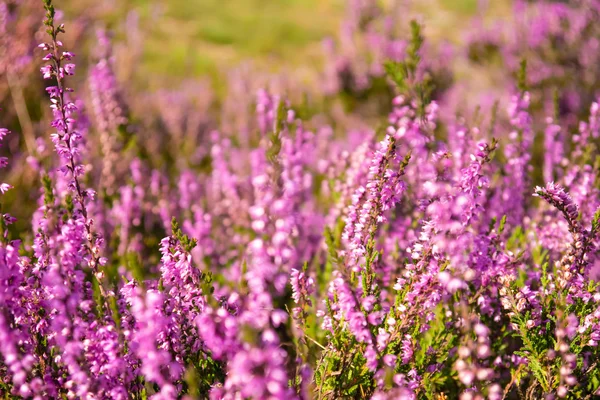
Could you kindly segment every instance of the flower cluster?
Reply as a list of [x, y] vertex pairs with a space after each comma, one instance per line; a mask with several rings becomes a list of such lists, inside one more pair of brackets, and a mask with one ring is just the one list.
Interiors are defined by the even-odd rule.
[[[263, 74], [248, 67], [229, 72], [225, 95], [212, 92], [207, 81], [188, 81], [181, 87], [149, 92], [123, 78], [122, 49], [130, 56], [139, 51], [140, 37], [134, 15], [128, 16], [125, 43], [111, 44], [108, 30], [74, 32], [95, 42], [77, 58], [66, 46], [73, 42], [51, 0], [44, 0], [44, 33], [31, 28], [30, 0], [0, 1], [0, 70], [9, 86], [0, 78], [0, 106], [6, 95], [14, 101], [0, 113], [5, 128], [0, 128], [2, 182], [0, 188], [0, 393], [4, 398], [129, 399], [415, 399], [592, 398], [600, 395], [600, 169], [600, 124], [597, 22], [600, 9], [594, 0], [565, 3], [515, 1], [514, 15], [468, 43], [468, 52], [456, 52], [456, 58], [473, 73], [482, 68], [501, 83], [498, 88], [475, 90], [446, 48], [425, 41], [421, 24], [404, 22], [408, 5], [385, 6], [374, 0], [350, 0], [340, 35], [328, 41], [323, 70], [313, 66], [313, 77]], [[26, 103], [43, 80], [51, 109], [29, 114], [39, 102]], [[41, 75], [29, 77], [30, 53], [39, 56]], [[74, 71], [89, 68], [78, 81]], [[47, 38], [36, 47], [30, 41]]]

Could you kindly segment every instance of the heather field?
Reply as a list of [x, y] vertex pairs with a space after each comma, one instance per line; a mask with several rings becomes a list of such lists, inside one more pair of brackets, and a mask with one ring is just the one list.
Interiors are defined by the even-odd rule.
[[170, 400], [217, 399], [531, 400], [592, 399], [600, 397], [600, 0], [545, 1], [523, 0], [155, 0], [0, 0], [0, 399]]

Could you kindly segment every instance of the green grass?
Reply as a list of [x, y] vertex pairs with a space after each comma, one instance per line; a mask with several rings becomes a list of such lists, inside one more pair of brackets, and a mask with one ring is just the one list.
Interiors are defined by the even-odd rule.
[[[117, 30], [117, 38], [122, 37], [122, 28], [127, 12], [134, 10], [138, 12], [144, 37], [143, 62], [137, 74], [140, 81], [145, 82], [151, 79], [175, 81], [185, 77], [205, 75], [217, 77], [223, 69], [250, 61], [261, 70], [274, 71], [297, 66], [312, 67], [322, 54], [321, 39], [337, 34], [345, 11], [346, 0], [118, 0], [113, 8], [101, 15], [106, 23]], [[423, 16], [426, 37], [430, 40], [445, 39], [457, 43], [471, 16], [476, 13], [478, 0], [424, 0], [420, 2], [411, 2], [413, 11]], [[91, 4], [89, 0], [63, 0], [57, 7], [64, 7], [71, 16], [79, 16]], [[512, 0], [492, 0], [488, 13], [498, 15], [498, 10], [506, 9]], [[389, 5], [398, 0], [381, 0], [383, 4]]]
[[473, 15], [477, 12], [477, 8], [479, 0], [440, 0], [439, 2], [441, 7], [454, 12], [460, 15]]
[[324, 37], [336, 34], [343, 13], [343, 2], [339, 0], [173, 0], [161, 3], [164, 8], [159, 18], [153, 18], [153, 5], [147, 1], [135, 0], [130, 5], [140, 12], [147, 35], [144, 57], [151, 72], [158, 73], [168, 71], [169, 75], [180, 75], [213, 73], [222, 66], [231, 66], [248, 59], [272, 69], [283, 66], [300, 64], [307, 54], [315, 53]]

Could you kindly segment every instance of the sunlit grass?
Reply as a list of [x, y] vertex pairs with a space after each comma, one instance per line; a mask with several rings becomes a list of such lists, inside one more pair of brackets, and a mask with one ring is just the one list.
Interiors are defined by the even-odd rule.
[[145, 52], [145, 60], [153, 72], [167, 71], [175, 75], [212, 73], [221, 66], [229, 66], [249, 59], [270, 68], [300, 64], [306, 55], [315, 52], [323, 38], [335, 34], [343, 13], [343, 3], [339, 0], [176, 0], [158, 4], [158, 17], [147, 2], [134, 2], [134, 6], [143, 9], [145, 24], [149, 28]]
[[[152, 78], [176, 80], [186, 77], [206, 75], [216, 78], [224, 69], [249, 61], [263, 70], [273, 71], [313, 64], [322, 54], [322, 40], [338, 33], [345, 9], [346, 0], [118, 0], [104, 18], [110, 26], [121, 32], [126, 13], [133, 10], [139, 14], [144, 38], [143, 61], [137, 72], [142, 81]], [[477, 13], [479, 0], [423, 0], [419, 2], [410, 2], [411, 10], [422, 17], [427, 38], [435, 42], [443, 39], [457, 44], [462, 39], [459, 34], [471, 17]], [[512, 0], [495, 0], [489, 2], [489, 11], [496, 15], [507, 9]], [[79, 0], [69, 0], [64, 2], [66, 10], [75, 16], [88, 2]], [[382, 0], [382, 4], [389, 5], [396, 0]]]

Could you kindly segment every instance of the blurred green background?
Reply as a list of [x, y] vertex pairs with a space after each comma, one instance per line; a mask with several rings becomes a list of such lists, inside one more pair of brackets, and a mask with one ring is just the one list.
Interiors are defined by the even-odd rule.
[[[346, 8], [346, 0], [108, 0], [91, 5], [85, 0], [57, 0], [57, 6], [64, 8], [69, 18], [76, 18], [90, 7], [97, 7], [96, 13], [117, 35], [117, 40], [128, 29], [127, 17], [133, 10], [139, 18], [139, 29], [143, 38], [142, 62], [137, 72], [152, 76], [189, 77], [207, 74], [214, 75], [220, 68], [238, 65], [241, 61], [249, 61], [267, 71], [291, 66], [309, 68], [323, 55], [322, 42], [324, 38], [334, 36], [339, 32]], [[421, 16], [425, 26], [425, 33], [429, 39], [441, 38], [455, 42], [461, 39], [460, 33], [478, 11], [478, 5], [483, 0], [381, 0], [382, 5], [388, 6], [394, 1], [406, 3], [412, 15]], [[510, 0], [489, 0], [486, 6], [486, 15], [496, 17], [509, 7]]]

